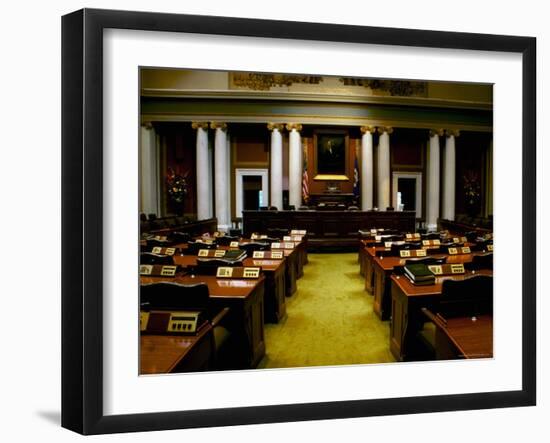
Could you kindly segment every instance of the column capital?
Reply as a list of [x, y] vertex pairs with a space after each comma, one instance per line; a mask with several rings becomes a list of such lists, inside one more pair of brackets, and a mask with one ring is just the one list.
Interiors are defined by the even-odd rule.
[[283, 123], [277, 123], [269, 122], [267, 125], [268, 130], [272, 131], [274, 130], [283, 131], [285, 126]]
[[302, 124], [298, 123], [287, 123], [286, 125], [286, 129], [289, 131], [295, 130], [299, 133], [302, 129]]
[[195, 130], [200, 128], [206, 130], [208, 129], [208, 122], [200, 121], [196, 121], [192, 122], [192, 128], [195, 129]]
[[153, 129], [153, 125], [152, 122], [148, 121], [146, 121], [141, 123], [141, 127], [143, 127], [145, 129], [149, 130]]
[[457, 137], [460, 135], [460, 130], [456, 129], [449, 129], [445, 130], [445, 135], [448, 137], [452, 136], [456, 138]]
[[361, 126], [360, 130], [362, 134], [371, 133], [371, 134], [375, 132], [376, 132], [376, 127], [372, 126], [364, 125], [366, 126]]
[[445, 132], [444, 129], [440, 128], [438, 129], [430, 129], [429, 134], [430, 138], [436, 136], [443, 136]]
[[377, 128], [377, 132], [378, 130], [379, 134], [387, 133], [388, 135], [392, 133], [393, 131], [393, 127], [389, 126], [380, 126], [378, 127]]
[[219, 122], [213, 121], [211, 122], [210, 123], [210, 127], [213, 129], [221, 129], [222, 131], [226, 131], [227, 129], [227, 124], [224, 122]]

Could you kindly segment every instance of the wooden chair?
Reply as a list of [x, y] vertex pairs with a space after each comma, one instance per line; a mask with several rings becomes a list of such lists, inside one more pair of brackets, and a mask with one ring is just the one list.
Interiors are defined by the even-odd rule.
[[424, 240], [431, 240], [440, 239], [440, 233], [438, 232], [429, 232], [431, 233], [421, 234], [421, 239]]
[[[266, 233], [276, 241], [281, 239], [285, 236], [289, 235], [289, 230], [284, 228], [268, 228]], [[261, 239], [264, 240], [266, 239]]]
[[175, 231], [170, 234], [170, 238], [174, 244], [185, 243], [189, 242], [191, 240], [191, 236], [189, 233], [185, 232], [177, 231]]
[[210, 244], [201, 242], [188, 242], [188, 246], [186, 250], [184, 250], [186, 256], [187, 255], [197, 255], [199, 250], [204, 249], [217, 249], [217, 244], [215, 243]]
[[257, 242], [252, 242], [244, 244], [243, 244], [239, 246], [239, 249], [246, 251], [248, 257], [252, 257], [254, 251], [263, 251], [268, 250], [270, 249], [270, 245], [269, 243]]
[[174, 265], [173, 257], [169, 255], [165, 255], [155, 254], [151, 252], [144, 252], [140, 254], [140, 264], [153, 265]]
[[[476, 276], [461, 280], [444, 280], [442, 288], [442, 293], [437, 304], [430, 309], [422, 308], [427, 320], [432, 320], [434, 316], [442, 320], [460, 317], [474, 317], [493, 313], [493, 278], [489, 276]], [[424, 350], [433, 358], [438, 357], [436, 350], [438, 347], [436, 332], [436, 325], [433, 321], [425, 322], [423, 328], [419, 333], [418, 337], [420, 343], [424, 346]], [[439, 358], [450, 358], [447, 351], [443, 357], [440, 352]]]
[[224, 235], [226, 236], [218, 237], [217, 239], [217, 243], [221, 246], [229, 246], [231, 242], [238, 241], [239, 241], [240, 237], [238, 236]]
[[465, 264], [465, 267], [470, 270], [490, 269], [491, 271], [493, 268], [493, 253], [492, 252], [473, 256], [472, 262]]
[[229, 308], [218, 309], [214, 307], [209, 295], [209, 290], [207, 285], [203, 283], [191, 284], [181, 284], [173, 282], [161, 282], [141, 285], [140, 290], [140, 306], [142, 310], [161, 310], [171, 311], [186, 310], [203, 312], [205, 319], [212, 325], [212, 331], [210, 337], [210, 369], [225, 369], [231, 356], [227, 349], [233, 335], [229, 326]]

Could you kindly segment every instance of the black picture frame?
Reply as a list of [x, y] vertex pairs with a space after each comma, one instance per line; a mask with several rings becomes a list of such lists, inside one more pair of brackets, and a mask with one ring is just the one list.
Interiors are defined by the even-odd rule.
[[[64, 16], [62, 20], [62, 426], [83, 434], [91, 434], [311, 420], [536, 405], [536, 197], [536, 38], [524, 37], [416, 30], [204, 16], [85, 9]], [[102, 122], [103, 88], [103, 31], [107, 28], [291, 39], [432, 48], [447, 48], [518, 53], [522, 55], [522, 174], [522, 258], [522, 389], [510, 391], [296, 404], [106, 416], [103, 411], [102, 274], [103, 171]]]

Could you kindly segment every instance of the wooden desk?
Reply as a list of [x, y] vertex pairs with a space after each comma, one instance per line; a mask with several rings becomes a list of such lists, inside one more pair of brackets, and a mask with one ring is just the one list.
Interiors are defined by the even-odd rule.
[[481, 358], [493, 358], [493, 315], [479, 315], [474, 318], [470, 317], [460, 317], [444, 319], [432, 313], [428, 309], [423, 309], [424, 314], [433, 322], [436, 328], [435, 339], [435, 346], [436, 358], [439, 360], [444, 360], [460, 358], [464, 359]]
[[196, 335], [183, 336], [169, 335], [141, 335], [140, 340], [140, 374], [162, 374], [169, 373], [203, 371], [212, 368], [213, 353], [215, 348], [213, 333], [213, 329], [211, 325], [205, 324]]
[[[367, 280], [370, 270], [367, 266], [372, 265], [373, 278], [372, 276], [374, 298], [373, 309], [380, 319], [387, 320], [390, 318], [391, 298], [391, 290], [389, 277], [397, 266], [404, 266], [406, 260], [412, 258], [388, 257], [379, 257], [375, 256], [376, 251], [371, 251], [375, 248], [368, 248], [367, 255], [367, 259], [370, 263], [366, 264], [365, 279], [365, 286], [367, 289]], [[446, 263], [468, 263], [472, 261], [473, 257], [477, 253], [458, 255], [439, 254], [429, 255], [433, 258], [447, 258]]]
[[[304, 241], [297, 243], [294, 249], [283, 249], [285, 260], [285, 270], [286, 274], [285, 278], [286, 288], [286, 296], [292, 296], [297, 290], [296, 280], [303, 275], [303, 267], [306, 262], [307, 264], [307, 243]], [[240, 238], [239, 243], [240, 245], [249, 243], [253, 241], [256, 242], [262, 242], [262, 239], [254, 240]], [[187, 248], [187, 243], [182, 243], [174, 246], [180, 248], [184, 253]], [[217, 249], [229, 249], [229, 246], [218, 246]]]
[[277, 260], [257, 259], [247, 258], [244, 262], [244, 266], [260, 266], [265, 273], [266, 278], [265, 287], [264, 316], [266, 322], [270, 322], [277, 323], [286, 316], [286, 293], [287, 289], [286, 280], [286, 260]]
[[243, 230], [245, 237], [254, 232], [267, 232], [271, 228], [291, 228], [306, 230], [308, 237], [308, 247], [327, 248], [333, 247], [344, 248], [355, 248], [357, 244], [357, 234], [360, 229], [381, 228], [394, 229], [405, 232], [412, 232], [415, 228], [415, 219], [416, 215], [414, 211], [337, 211], [325, 210], [321, 211], [311, 210], [304, 211], [296, 210], [292, 211], [243, 211]]
[[142, 284], [164, 281], [176, 282], [182, 284], [191, 284], [206, 283], [209, 289], [209, 293], [215, 308], [230, 308], [227, 323], [228, 327], [234, 334], [237, 345], [233, 354], [235, 368], [252, 368], [256, 367], [265, 354], [264, 323], [264, 292], [265, 278], [263, 274], [259, 279], [248, 279], [244, 280], [230, 279], [218, 279], [214, 276], [179, 276], [175, 278], [155, 277], [139, 277]]
[[412, 347], [412, 342], [418, 331], [422, 328], [425, 318], [420, 309], [424, 307], [431, 309], [441, 295], [443, 281], [448, 279], [461, 280], [477, 275], [485, 275], [492, 276], [493, 272], [489, 270], [479, 270], [474, 272], [468, 271], [463, 275], [436, 277], [434, 285], [414, 285], [407, 277], [394, 275], [391, 276], [391, 311], [390, 334], [390, 349], [395, 358], [399, 361], [405, 361], [414, 358], [410, 354]]
[[[265, 275], [264, 312], [264, 318], [266, 322], [271, 322], [278, 323], [286, 314], [286, 259], [280, 260], [275, 260], [247, 258], [243, 260], [243, 265], [247, 267], [261, 267]], [[174, 263], [179, 265], [185, 268], [197, 265], [197, 256], [186, 255], [184, 256], [174, 256]]]

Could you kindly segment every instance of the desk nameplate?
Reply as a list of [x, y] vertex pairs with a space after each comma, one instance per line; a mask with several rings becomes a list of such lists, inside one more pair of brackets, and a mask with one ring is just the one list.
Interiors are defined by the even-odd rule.
[[201, 325], [202, 321], [202, 314], [198, 311], [140, 311], [140, 333], [147, 334], [177, 335], [182, 334], [182, 335], [195, 334]]
[[253, 258], [256, 259], [283, 259], [283, 251], [254, 251], [253, 254]]
[[259, 278], [261, 269], [260, 267], [218, 267], [216, 275], [217, 278], [223, 278], [246, 279], [255, 279]]
[[222, 258], [226, 255], [226, 250], [222, 250], [204, 249], [200, 249], [198, 252], [198, 257], [213, 258]]
[[151, 252], [155, 254], [162, 255], [168, 255], [172, 256], [176, 253], [176, 248], [170, 247], [163, 247], [157, 246], [152, 248]]
[[469, 254], [472, 252], [471, 251], [470, 247], [450, 247], [452, 248], [448, 248], [448, 251], [449, 255], [458, 255]]
[[416, 250], [401, 250], [400, 253], [400, 257], [403, 258], [422, 257], [426, 257], [427, 253], [425, 249], [418, 249]]
[[276, 242], [271, 244], [271, 249], [294, 249], [295, 245], [293, 242]]
[[178, 266], [176, 265], [140, 265], [140, 276], [152, 276], [171, 277], [175, 277], [177, 272]]
[[431, 240], [423, 240], [422, 243], [423, 246], [440, 246], [441, 244], [440, 240], [438, 239], [435, 239]]
[[433, 265], [429, 265], [428, 268], [434, 275], [438, 276], [449, 275], [453, 275], [464, 274], [465, 272], [464, 264], [451, 264]]

